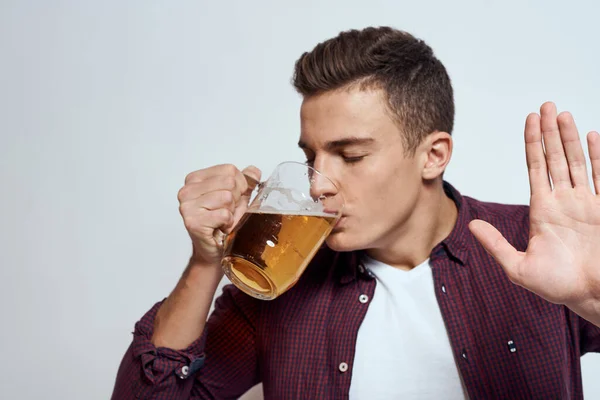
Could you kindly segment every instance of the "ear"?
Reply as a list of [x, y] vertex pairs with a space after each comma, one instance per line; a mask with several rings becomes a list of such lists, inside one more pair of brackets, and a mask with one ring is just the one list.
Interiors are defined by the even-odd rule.
[[451, 158], [453, 146], [452, 136], [446, 132], [433, 132], [426, 137], [420, 147], [423, 155], [424, 164], [422, 170], [422, 178], [428, 180], [432, 180], [438, 177], [442, 176]]

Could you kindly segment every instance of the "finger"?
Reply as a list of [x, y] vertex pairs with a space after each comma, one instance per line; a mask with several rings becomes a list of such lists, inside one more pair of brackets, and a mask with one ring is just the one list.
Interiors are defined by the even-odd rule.
[[592, 179], [594, 183], [595, 191], [596, 195], [600, 195], [600, 133], [592, 131], [587, 136], [588, 148], [592, 171]]
[[239, 171], [235, 165], [231, 164], [220, 164], [222, 165], [217, 165], [207, 168], [201, 170], [195, 171], [187, 175], [185, 179], [185, 183], [198, 182], [211, 178], [215, 176], [230, 176], [235, 177]]
[[526, 158], [528, 169], [531, 195], [547, 193], [551, 191], [551, 187], [549, 179], [546, 161], [542, 141], [542, 137], [540, 121], [540, 115], [533, 113], [528, 115], [525, 126], [525, 142]]
[[241, 171], [237, 170], [235, 175], [236, 183], [236, 193], [240, 193], [240, 197], [236, 196], [236, 202], [242, 202], [240, 201], [248, 202], [246, 201], [248, 200], [243, 198], [249, 187], [248, 180], [247, 178]]
[[236, 200], [235, 196], [231, 191], [227, 190], [220, 190], [207, 193], [195, 199], [189, 200], [183, 204], [187, 204], [191, 207], [202, 208], [209, 210], [215, 210], [223, 208], [231, 211], [232, 212], [235, 210]]
[[548, 168], [552, 182], [555, 188], [559, 189], [572, 188], [567, 161], [564, 150], [557, 121], [557, 113], [555, 103], [547, 102], [542, 105], [541, 110], [541, 126], [543, 141], [545, 147], [546, 159]]
[[586, 187], [589, 191], [589, 183], [585, 157], [576, 125], [572, 116], [568, 111], [558, 114], [557, 121], [564, 150], [566, 155], [571, 182], [574, 187]]
[[194, 207], [194, 204], [187, 203], [180, 206], [180, 212], [183, 217], [185, 226], [189, 233], [202, 234], [212, 237], [214, 229], [221, 229], [225, 230], [230, 228], [233, 223], [233, 215], [230, 210], [222, 208], [215, 210], [209, 210], [202, 208]]
[[233, 176], [222, 176], [212, 176], [200, 181], [194, 182], [194, 181], [186, 183], [186, 185], [181, 188], [178, 194], [178, 199], [180, 203], [199, 198], [200, 197], [210, 192], [226, 190], [232, 192], [236, 201], [240, 198], [242, 191], [246, 187], [239, 187], [238, 179], [244, 179]]
[[523, 257], [523, 253], [518, 252], [503, 236], [497, 229], [485, 221], [479, 220], [474, 220], [469, 223], [469, 228], [475, 237], [482, 245], [488, 253], [496, 259], [504, 269], [511, 280], [518, 281], [518, 267]]
[[235, 183], [234, 189], [228, 189], [235, 193], [236, 202], [248, 201], [242, 198], [242, 194], [245, 194], [248, 190], [248, 180], [246, 176], [238, 169], [234, 166], [228, 164], [216, 167], [221, 167], [216, 169], [222, 178], [227, 180], [227, 184], [230, 185], [231, 184], [230, 180], [233, 176]]

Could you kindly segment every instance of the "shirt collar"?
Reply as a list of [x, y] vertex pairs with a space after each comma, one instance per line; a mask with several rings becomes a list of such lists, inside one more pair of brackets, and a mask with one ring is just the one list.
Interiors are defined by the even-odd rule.
[[453, 228], [449, 235], [437, 245], [433, 249], [431, 255], [432, 260], [439, 257], [444, 252], [449, 256], [454, 258], [463, 266], [467, 265], [467, 261], [469, 253], [470, 243], [472, 239], [472, 235], [468, 227], [469, 222], [473, 219], [471, 209], [467, 200], [448, 182], [444, 181], [443, 186], [446, 194], [455, 204], [458, 210], [458, 214], [457, 219]]
[[[472, 236], [468, 228], [468, 224], [472, 219], [472, 214], [468, 203], [463, 197], [458, 190], [453, 187], [449, 182], [443, 181], [443, 188], [446, 194], [457, 206], [458, 214], [456, 222], [452, 230], [448, 236], [433, 248], [430, 257], [431, 262], [444, 257], [454, 258], [461, 266], [466, 266], [469, 253], [470, 243]], [[332, 268], [336, 269], [340, 284], [345, 284], [355, 280], [358, 276], [362, 274], [368, 279], [368, 272], [364, 270], [360, 271], [359, 265], [362, 265], [362, 251], [351, 251], [353, 252], [338, 253], [335, 255]]]

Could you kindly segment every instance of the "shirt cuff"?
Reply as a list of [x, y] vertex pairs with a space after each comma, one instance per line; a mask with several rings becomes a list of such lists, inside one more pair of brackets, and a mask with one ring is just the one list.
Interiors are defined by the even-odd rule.
[[141, 363], [142, 370], [148, 383], [152, 385], [159, 385], [166, 379], [170, 378], [174, 375], [181, 379], [186, 379], [194, 375], [204, 364], [204, 355], [205, 333], [204, 333], [184, 350], [175, 350], [164, 347], [155, 347], [150, 340], [153, 333], [154, 320], [162, 302], [158, 302], [136, 323], [134, 332], [133, 347], [132, 349], [134, 358], [139, 359]]

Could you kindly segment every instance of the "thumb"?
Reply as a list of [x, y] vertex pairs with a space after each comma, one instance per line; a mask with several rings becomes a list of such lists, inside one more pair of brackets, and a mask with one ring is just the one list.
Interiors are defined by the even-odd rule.
[[517, 251], [504, 237], [497, 229], [487, 222], [480, 220], [474, 220], [469, 223], [469, 228], [472, 233], [490, 255], [495, 258], [498, 263], [502, 266], [509, 277], [513, 281], [517, 276], [517, 268], [525, 254]]
[[261, 173], [260, 169], [254, 166], [248, 166], [241, 171], [245, 178], [248, 185], [247, 189], [242, 195], [239, 200], [236, 204], [235, 210], [233, 214], [233, 222], [232, 226], [228, 229], [226, 233], [232, 232], [248, 209], [248, 204], [253, 191], [260, 183]]
[[262, 174], [260, 169], [252, 165], [245, 168], [241, 171], [245, 177], [248, 184], [248, 188], [244, 194], [246, 197], [246, 201], [250, 196], [252, 192], [260, 182], [261, 176]]

